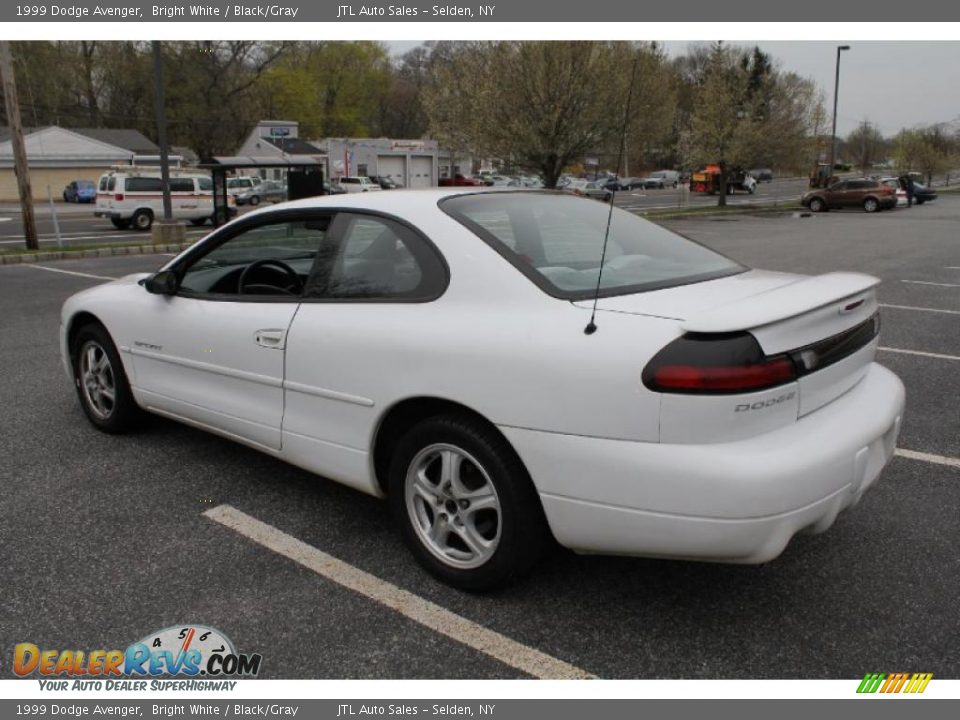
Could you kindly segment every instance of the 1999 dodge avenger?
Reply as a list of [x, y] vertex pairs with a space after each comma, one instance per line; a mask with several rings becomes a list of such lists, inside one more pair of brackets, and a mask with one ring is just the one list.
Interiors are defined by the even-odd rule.
[[413, 555], [434, 575], [455, 586], [477, 590], [503, 583], [528, 571], [553, 538], [576, 551], [756, 564], [774, 559], [797, 531], [824, 531], [872, 485], [894, 452], [904, 404], [904, 388], [896, 376], [874, 362], [879, 326], [875, 278], [853, 272], [814, 277], [751, 269], [624, 211], [600, 203], [555, 193], [442, 189], [314, 198], [251, 212], [210, 234], [153, 275], [134, 275], [76, 294], [62, 307], [62, 356], [88, 419], [100, 430], [123, 433], [145, 410], [222, 435], [372, 495], [387, 497]]

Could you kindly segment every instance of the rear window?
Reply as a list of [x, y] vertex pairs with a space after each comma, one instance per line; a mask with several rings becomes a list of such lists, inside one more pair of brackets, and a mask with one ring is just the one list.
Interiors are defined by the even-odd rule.
[[[596, 289], [610, 205], [594, 200], [556, 193], [525, 193], [495, 193], [455, 196], [441, 201], [440, 207], [489, 244], [548, 294], [565, 299], [578, 300], [592, 297]], [[746, 268], [715, 252], [628, 212], [614, 207], [610, 222], [610, 229], [600, 286], [600, 297], [639, 292], [692, 283], [743, 272]]]

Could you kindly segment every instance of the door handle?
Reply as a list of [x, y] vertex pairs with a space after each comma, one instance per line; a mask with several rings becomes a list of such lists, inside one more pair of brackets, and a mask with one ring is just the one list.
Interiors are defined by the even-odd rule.
[[286, 331], [282, 329], [262, 329], [256, 331], [254, 335], [254, 340], [259, 346], [270, 349], [283, 349], [285, 339]]

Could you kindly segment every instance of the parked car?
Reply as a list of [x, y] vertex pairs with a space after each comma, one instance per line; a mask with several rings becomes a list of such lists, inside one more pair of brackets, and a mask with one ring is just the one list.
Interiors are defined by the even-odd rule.
[[478, 179], [465, 176], [459, 173], [458, 173], [452, 178], [447, 177], [438, 179], [438, 185], [442, 187], [469, 187], [482, 186], [483, 183]]
[[371, 180], [379, 185], [382, 190], [387, 190], [398, 189], [403, 186], [390, 177], [382, 176], [370, 176]]
[[324, 193], [327, 195], [334, 195], [345, 194], [348, 192], [342, 187], [336, 183], [331, 183], [325, 180], [323, 183]]
[[[161, 178], [159, 170], [153, 167], [119, 166], [99, 178], [94, 216], [108, 218], [115, 228], [145, 231], [151, 228], [155, 217], [162, 217], [164, 211]], [[214, 218], [213, 182], [209, 176], [196, 174], [176, 172], [169, 179], [170, 193], [173, 219], [186, 220], [195, 225], [204, 225], [209, 219], [224, 222], [238, 213], [233, 195], [228, 196], [227, 217]]]
[[756, 179], [757, 182], [773, 182], [774, 176], [772, 169], [768, 168], [758, 168], [756, 169], [752, 169], [748, 171], [751, 176]]
[[612, 191], [622, 191], [630, 189], [630, 184], [633, 178], [618, 178], [614, 177], [600, 182], [605, 189]]
[[380, 185], [375, 182], [370, 178], [365, 176], [347, 176], [339, 178], [338, 185], [348, 193], [355, 193], [381, 191]]
[[652, 188], [663, 189], [667, 187], [678, 187], [680, 176], [679, 172], [671, 170], [659, 170], [644, 178], [639, 181], [644, 189], [650, 189]]
[[[876, 278], [846, 271], [813, 277], [751, 269], [626, 211], [560, 193], [436, 189], [310, 198], [252, 211], [207, 236], [152, 274], [135, 274], [82, 291], [64, 302], [59, 340], [64, 365], [86, 417], [99, 430], [116, 434], [132, 429], [144, 410], [208, 430], [389, 502], [406, 544], [427, 570], [455, 587], [478, 590], [511, 581], [532, 568], [553, 540], [577, 551], [743, 563], [768, 563], [800, 532], [823, 532], [870, 489], [894, 454], [904, 405], [904, 386], [892, 372], [874, 362], [879, 330]], [[176, 457], [150, 460], [175, 470]], [[855, 538], [839, 536], [854, 551], [860, 551]]]
[[227, 179], [227, 193], [235, 197], [254, 188], [265, 180], [258, 176], [239, 176]]
[[243, 205], [248, 204], [252, 206], [256, 206], [262, 202], [284, 202], [287, 198], [287, 189], [284, 184], [278, 181], [265, 180], [252, 188], [246, 190], [236, 195], [236, 201], [237, 205]]
[[896, 206], [899, 207], [905, 207], [909, 204], [907, 191], [900, 179], [896, 177], [880, 177], [882, 178], [877, 178], [882, 184], [893, 189], [897, 199]]
[[96, 202], [97, 186], [95, 182], [90, 180], [76, 180], [71, 182], [64, 188], [63, 195], [64, 202], [83, 203]]
[[895, 189], [876, 180], [861, 178], [837, 182], [824, 189], [818, 189], [807, 192], [801, 197], [801, 204], [815, 212], [823, 212], [828, 210], [852, 207], [862, 207], [867, 213], [896, 207], [897, 201]]
[[926, 202], [934, 200], [938, 197], [938, 194], [931, 188], [924, 184], [914, 181], [914, 200], [916, 204], [921, 205]]
[[574, 195], [596, 199], [606, 202], [610, 201], [613, 195], [611, 191], [605, 187], [604, 181], [590, 181], [579, 179], [575, 179], [562, 188], [563, 192], [569, 193]]

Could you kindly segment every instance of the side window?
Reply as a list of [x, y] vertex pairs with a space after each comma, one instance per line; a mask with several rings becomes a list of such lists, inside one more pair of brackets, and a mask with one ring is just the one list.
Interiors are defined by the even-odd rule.
[[293, 299], [301, 295], [305, 283], [315, 262], [319, 248], [324, 245], [330, 223], [330, 217], [320, 216], [314, 219], [267, 223], [248, 228], [200, 257], [192, 258], [182, 271], [180, 289], [183, 294], [222, 295], [223, 299], [256, 296]]
[[190, 193], [194, 192], [194, 182], [192, 178], [170, 178], [169, 183], [171, 192], [186, 192]]
[[337, 219], [337, 231], [327, 242], [317, 259], [317, 264], [304, 297], [331, 299], [343, 299], [427, 301], [439, 297], [446, 286], [446, 269], [436, 250], [419, 235], [404, 225], [386, 218], [340, 212]]
[[125, 182], [125, 192], [161, 192], [161, 182], [160, 178], [148, 177], [128, 177]]
[[203, 192], [212, 192], [214, 188], [213, 187], [213, 183], [212, 178], [202, 177], [197, 179], [198, 183], [199, 190]]
[[108, 180], [107, 176], [102, 176], [99, 181], [98, 190], [102, 192], [107, 190], [107, 184]]

